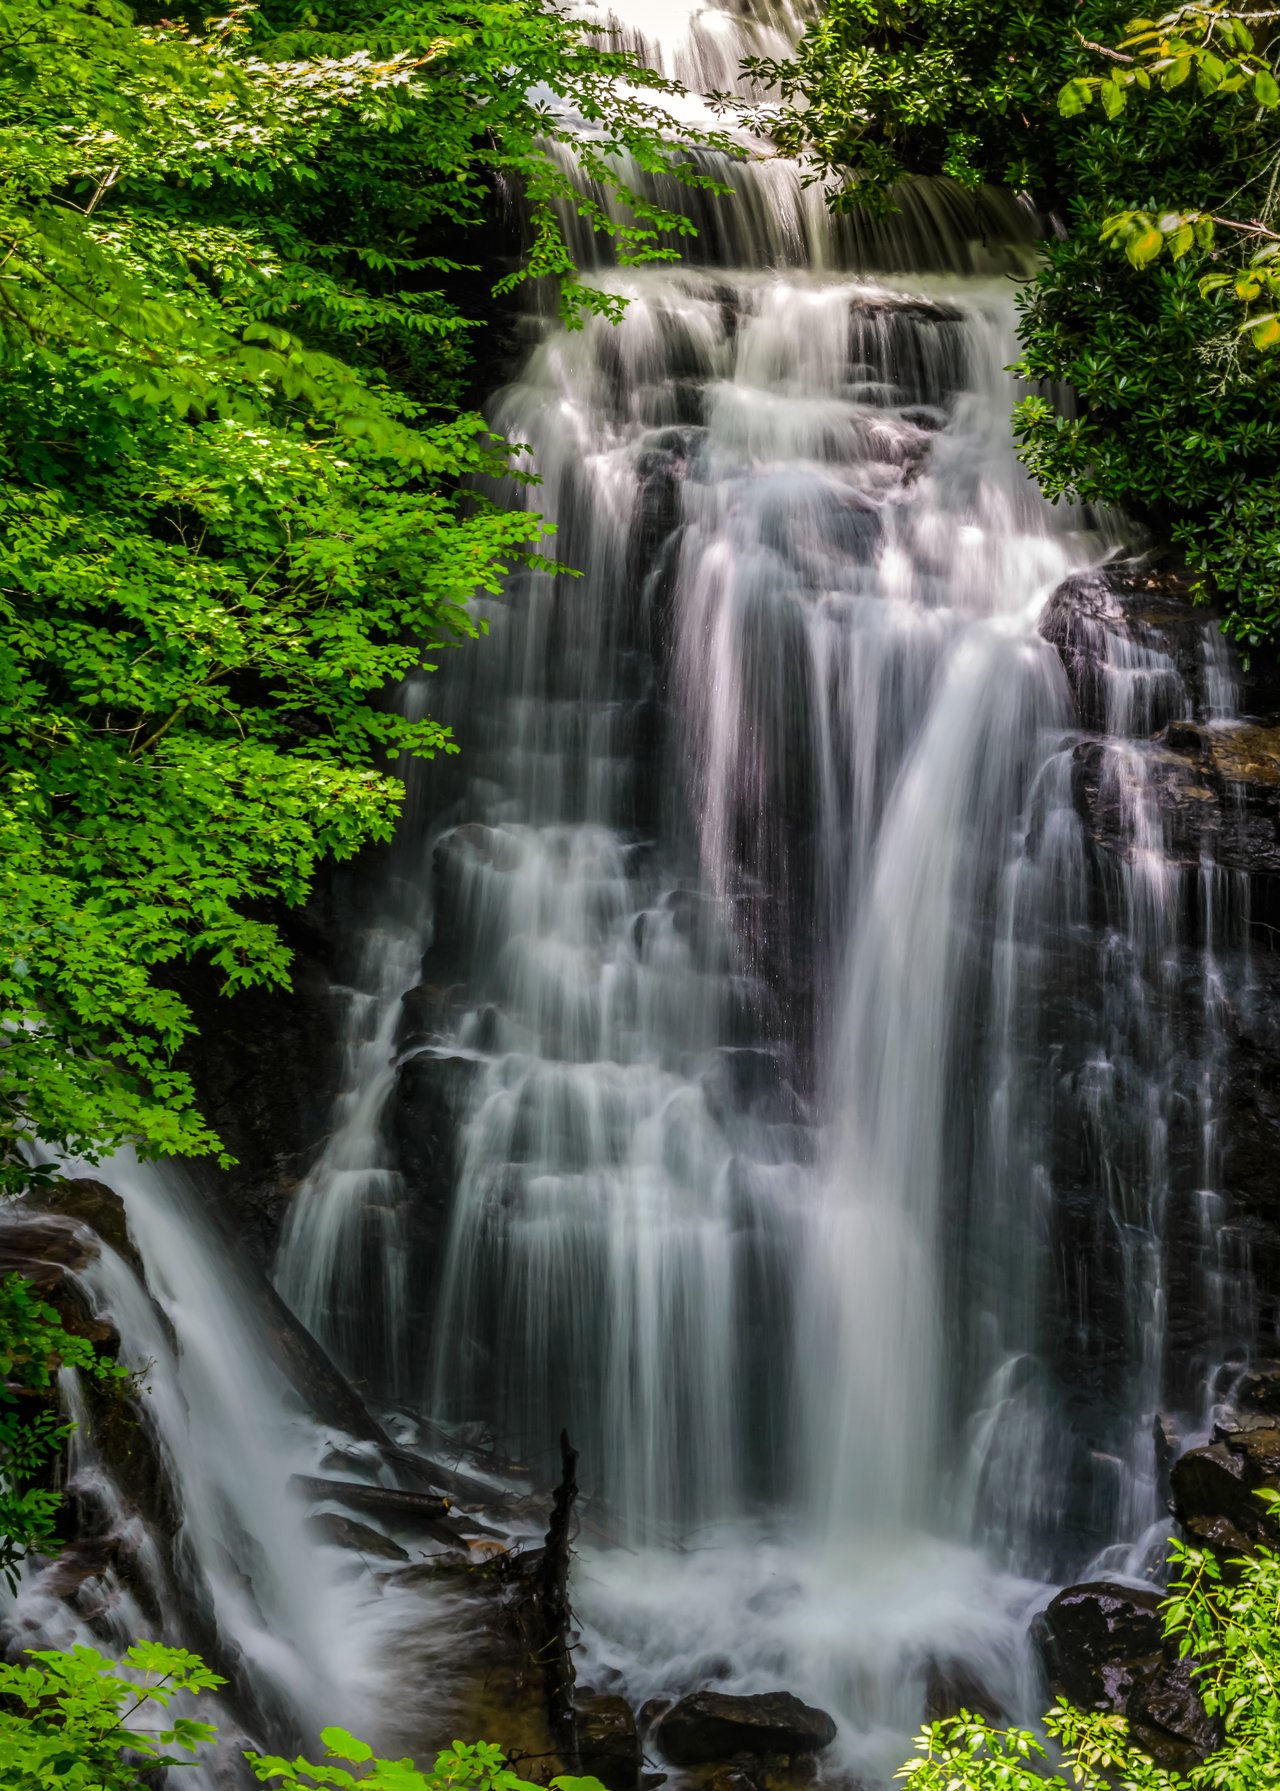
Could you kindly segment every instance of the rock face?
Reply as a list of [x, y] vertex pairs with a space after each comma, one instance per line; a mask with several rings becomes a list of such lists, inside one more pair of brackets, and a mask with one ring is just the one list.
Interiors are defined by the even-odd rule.
[[1192, 1663], [1179, 1659], [1175, 1645], [1164, 1638], [1159, 1613], [1161, 1595], [1153, 1589], [1131, 1589], [1102, 1581], [1070, 1587], [1053, 1599], [1033, 1631], [1054, 1694], [1088, 1710], [1112, 1712], [1127, 1717], [1136, 1742], [1160, 1764], [1182, 1772], [1197, 1764], [1220, 1743], [1221, 1730], [1205, 1710], [1193, 1683]]
[[[1073, 920], [1044, 939], [1043, 1020], [1026, 1053], [1040, 1053], [1041, 1085], [1052, 1090], [1055, 1257], [1062, 1264], [1049, 1331], [1068, 1340], [1081, 1310], [1088, 1313], [1089, 1355], [1068, 1342], [1055, 1362], [1070, 1409], [1087, 1428], [1088, 1414], [1124, 1400], [1112, 1368], [1125, 1360], [1126, 1290], [1108, 1190], [1163, 1188], [1160, 1224], [1168, 1318], [1162, 1397], [1173, 1410], [1195, 1408], [1206, 1363], [1223, 1345], [1206, 1339], [1206, 1273], [1252, 1286], [1257, 1312], [1227, 1317], [1226, 1329], [1266, 1335], [1280, 1319], [1280, 1183], [1274, 1171], [1280, 1128], [1280, 761], [1280, 681], [1274, 663], [1242, 668], [1220, 633], [1212, 612], [1190, 602], [1189, 580], [1159, 560], [1131, 560], [1068, 579], [1049, 597], [1039, 627], [1064, 669], [1078, 724], [1062, 738], [1056, 772], [1069, 812], [1055, 810], [1075, 884]], [[1118, 975], [1129, 975], [1161, 1003], [1163, 1038], [1144, 1026], [1144, 1002], [1116, 992]], [[1121, 936], [1136, 941], [1131, 957], [1112, 955]], [[1102, 1018], [1129, 1003], [1124, 1027]], [[1150, 1114], [1160, 1106], [1158, 1150]]]
[[690, 1766], [730, 1760], [738, 1754], [795, 1756], [817, 1753], [834, 1741], [837, 1730], [834, 1720], [824, 1712], [806, 1705], [787, 1691], [742, 1697], [702, 1690], [680, 1700], [657, 1726], [657, 1741], [664, 1755], [677, 1765]]
[[1205, 654], [1205, 612], [1191, 605], [1187, 579], [1138, 559], [1069, 578], [1051, 594], [1040, 619], [1039, 632], [1061, 656], [1082, 727], [1097, 732], [1150, 733], [1191, 708], [1199, 711], [1209, 706], [1208, 686], [1212, 671]]
[[[1154, 736], [1154, 750], [1142, 756], [1141, 773], [1162, 822], [1164, 854], [1173, 865], [1196, 869], [1207, 859], [1225, 870], [1243, 873], [1266, 893], [1264, 881], [1280, 874], [1280, 727], [1243, 724], [1214, 727], [1188, 721], [1171, 722]], [[1089, 739], [1074, 750], [1073, 792], [1078, 813], [1095, 848], [1105, 854], [1130, 851], [1132, 828], [1125, 807], [1132, 799], [1132, 765], [1115, 764], [1106, 741]]]
[[342, 1076], [342, 996], [337, 984], [344, 916], [332, 911], [337, 897], [323, 884], [305, 914], [274, 915], [292, 955], [289, 990], [254, 987], [223, 997], [221, 973], [200, 962], [174, 971], [175, 990], [192, 1009], [198, 1030], [181, 1051], [181, 1066], [192, 1076], [199, 1104], [236, 1161], [232, 1169], [209, 1179], [210, 1205], [228, 1217], [238, 1244], [264, 1266], [271, 1262], [290, 1202], [323, 1146]]

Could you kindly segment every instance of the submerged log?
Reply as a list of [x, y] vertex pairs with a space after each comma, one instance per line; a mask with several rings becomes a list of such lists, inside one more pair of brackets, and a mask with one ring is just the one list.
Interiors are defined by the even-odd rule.
[[328, 1500], [377, 1519], [402, 1530], [423, 1532], [459, 1548], [466, 1548], [462, 1532], [451, 1519], [452, 1507], [446, 1498], [363, 1483], [331, 1480], [322, 1477], [295, 1475], [290, 1480], [290, 1488], [304, 1497], [317, 1501]]

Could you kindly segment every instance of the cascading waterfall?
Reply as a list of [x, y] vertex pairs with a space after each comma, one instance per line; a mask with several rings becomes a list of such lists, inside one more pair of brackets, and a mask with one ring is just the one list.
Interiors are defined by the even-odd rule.
[[[1211, 1236], [1221, 1181], [1220, 1078], [1226, 1001], [1248, 984], [1242, 890], [1214, 865], [1176, 863], [1164, 836], [1150, 735], [1171, 719], [1230, 717], [1232, 680], [1208, 625], [1196, 691], [1170, 653], [1097, 630], [1103, 715], [1087, 747], [1060, 654], [1040, 632], [1049, 593], [1106, 551], [1035, 494], [1010, 442], [1015, 283], [1034, 253], [1033, 223], [1011, 198], [916, 182], [887, 222], [836, 219], [785, 162], [717, 163], [739, 198], [706, 206], [688, 263], [595, 276], [628, 303], [620, 326], [534, 320], [535, 346], [491, 414], [540, 474], [528, 500], [558, 524], [557, 552], [581, 577], [531, 570], [479, 605], [491, 636], [409, 700], [454, 721], [464, 755], [418, 790], [347, 995], [348, 1079], [329, 1139], [289, 1214], [276, 1282], [294, 1312], [382, 1409], [411, 1409], [454, 1438], [485, 1430], [547, 1481], [560, 1427], [571, 1431], [590, 1501], [575, 1579], [583, 1678], [642, 1699], [703, 1686], [796, 1690], [839, 1718], [838, 1758], [874, 1776], [898, 1764], [933, 1670], [962, 1662], [1012, 1711], [1032, 1705], [1025, 1622], [1054, 1579], [1096, 1561], [1119, 1573], [1148, 1573], [1161, 1517], [1151, 1425], [1165, 1406], [1194, 1427], [1214, 1365], [1249, 1328]], [[420, 1744], [390, 1660], [412, 1632], [422, 1667], [443, 1675], [448, 1602], [355, 1579], [300, 1523], [298, 1488], [335, 1441], [257, 1361], [252, 1322], [218, 1331], [238, 1296], [197, 1216], [135, 1169], [117, 1177], [165, 1327], [123, 1263], [100, 1270], [91, 1291], [157, 1373], [157, 1431], [185, 1503], [179, 1555], [192, 1597], [297, 1728], [330, 1716]], [[777, 51], [798, 24], [675, 1], [619, 21], [650, 60], [704, 90], [730, 85], [742, 55]], [[1196, 1339], [1169, 1338], [1169, 1259], [1191, 1224], [1202, 1271]], [[1080, 811], [1082, 763], [1114, 815], [1119, 848], [1099, 878]], [[34, 1583], [17, 1606], [29, 1633], [47, 1629], [47, 1599]]]
[[[1010, 443], [1013, 273], [1028, 266], [1030, 222], [1010, 200], [920, 183], [887, 226], [835, 221], [785, 163], [734, 165], [739, 201], [712, 212], [686, 267], [597, 276], [628, 301], [622, 326], [544, 327], [519, 380], [495, 401], [496, 427], [533, 448], [537, 502], [581, 579], [527, 574], [487, 611], [491, 639], [430, 700], [458, 718], [467, 751], [433, 837], [433, 922], [408, 1059], [463, 1068], [457, 1170], [436, 1301], [425, 1376], [394, 1391], [446, 1422], [490, 1422], [508, 1449], [545, 1461], [563, 1423], [579, 1445], [596, 1515], [576, 1583], [590, 1675], [641, 1698], [709, 1682], [757, 1690], [783, 1681], [837, 1711], [847, 1756], [873, 1772], [893, 1765], [933, 1662], [967, 1659], [1012, 1704], [1026, 1663], [1019, 1642], [1043, 1581], [1115, 1537], [1132, 1572], [1159, 1513], [1150, 1429], [1165, 1389], [1167, 1131], [1188, 1098], [1200, 1111], [1203, 1189], [1215, 1186], [1212, 1101], [1220, 1034], [1214, 925], [1187, 976], [1180, 881], [1144, 792], [1145, 736], [1192, 703], [1176, 665], [1155, 648], [1108, 667], [1107, 776], [1124, 788], [1126, 851], [1099, 927], [1072, 785], [1075, 712], [1059, 656], [1036, 630], [1049, 591], [1105, 550], [1036, 496]], [[1128, 1314], [1100, 1415], [1062, 1391], [1064, 1293], [1054, 1283], [1059, 1107], [1092, 1115]], [[317, 1204], [299, 1203], [283, 1259], [283, 1287], [314, 1271]], [[673, 66], [708, 72], [727, 17], [704, 14]], [[312, 1281], [306, 1318], [341, 1352], [333, 1314], [353, 1293]], [[360, 1201], [329, 1200], [329, 1261], [361, 1222]], [[1213, 655], [1219, 713], [1232, 699]]]

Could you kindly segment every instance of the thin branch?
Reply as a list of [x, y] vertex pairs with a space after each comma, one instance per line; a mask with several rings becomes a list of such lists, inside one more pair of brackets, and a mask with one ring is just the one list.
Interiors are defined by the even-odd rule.
[[1137, 60], [1134, 56], [1128, 55], [1086, 38], [1077, 30], [1075, 34], [1080, 42], [1084, 47], [1118, 63], [1125, 64], [1133, 64]]

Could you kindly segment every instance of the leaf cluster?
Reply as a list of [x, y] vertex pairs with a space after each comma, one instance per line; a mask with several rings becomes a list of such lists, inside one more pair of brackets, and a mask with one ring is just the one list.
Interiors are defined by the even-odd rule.
[[[88, 1647], [30, 1652], [21, 1664], [0, 1665], [0, 1780], [8, 1791], [143, 1791], [160, 1768], [181, 1767], [216, 1738], [213, 1725], [169, 1709], [226, 1683], [192, 1653], [144, 1640], [134, 1644], [117, 1664]], [[495, 1744], [454, 1742], [429, 1769], [418, 1769], [410, 1759], [379, 1759], [369, 1745], [337, 1726], [321, 1731], [326, 1755], [321, 1763], [250, 1753], [245, 1756], [258, 1781], [321, 1791], [538, 1791], [543, 1789], [517, 1776]], [[604, 1791], [595, 1778], [562, 1776], [551, 1779], [551, 1791]]]
[[[299, 1787], [301, 1791], [389, 1791], [542, 1791], [541, 1787], [521, 1778], [508, 1764], [500, 1746], [483, 1742], [469, 1744], [458, 1741], [438, 1755], [431, 1769], [419, 1769], [411, 1759], [391, 1760], [377, 1757], [369, 1745], [340, 1727], [329, 1727], [321, 1731], [326, 1757], [319, 1764], [300, 1757], [291, 1760], [254, 1752], [246, 1756], [255, 1775], [261, 1783]], [[549, 1780], [550, 1791], [604, 1791], [599, 1781], [591, 1777], [560, 1775]]]
[[[546, 0], [239, 1], [220, 19], [136, 13], [116, 0], [0, 0], [0, 613], [0, 1188], [23, 1184], [35, 1140], [92, 1159], [130, 1140], [142, 1152], [219, 1153], [177, 1057], [193, 1020], [173, 988], [173, 966], [197, 953], [219, 968], [225, 988], [288, 981], [288, 957], [273, 916], [305, 897], [319, 863], [390, 835], [403, 791], [397, 764], [457, 750], [445, 727], [398, 711], [389, 693], [409, 673], [483, 633], [468, 604], [546, 540], [539, 518], [476, 496], [479, 479], [519, 469], [518, 455], [465, 407], [477, 272], [464, 251], [493, 221], [503, 191], [523, 193], [526, 238], [499, 282], [551, 281], [569, 318], [614, 304], [579, 278], [565, 232], [575, 213], [608, 236], [622, 261], [670, 256], [688, 220], [640, 199], [625, 168], [662, 169], [689, 185], [705, 185], [658, 102], [673, 86]], [[586, 129], [580, 175], [567, 144]]]

